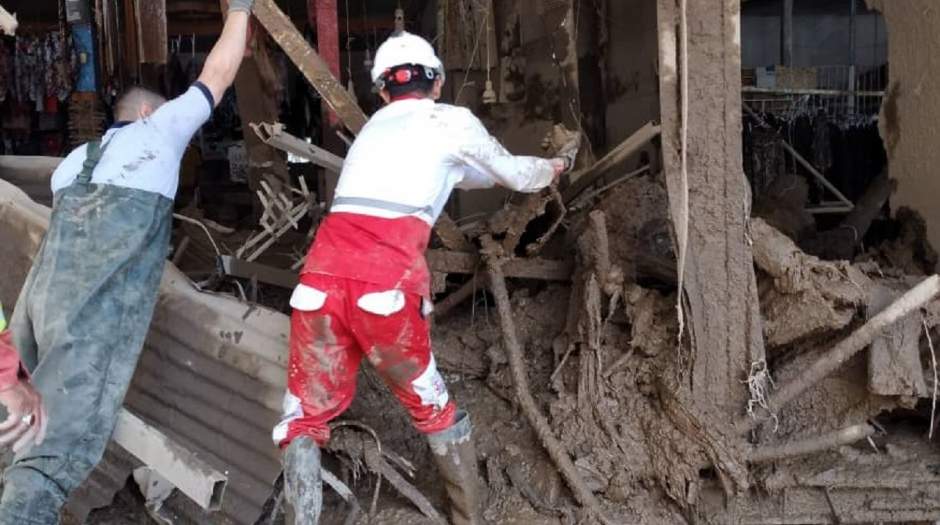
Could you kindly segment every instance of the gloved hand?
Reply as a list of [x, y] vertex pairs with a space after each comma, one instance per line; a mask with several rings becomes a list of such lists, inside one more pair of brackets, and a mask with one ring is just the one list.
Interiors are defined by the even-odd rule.
[[254, 2], [254, 0], [229, 0], [229, 12], [241, 11], [250, 13]]
[[542, 143], [542, 147], [547, 150], [556, 157], [564, 161], [565, 165], [564, 172], [569, 172], [574, 168], [575, 162], [581, 146], [581, 134], [576, 131], [570, 131], [562, 125], [556, 124], [551, 131], [547, 134]]

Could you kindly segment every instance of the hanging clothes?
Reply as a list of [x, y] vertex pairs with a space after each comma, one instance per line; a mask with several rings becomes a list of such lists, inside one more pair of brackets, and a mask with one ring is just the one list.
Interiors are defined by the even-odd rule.
[[[23, 35], [16, 38], [12, 60], [12, 82], [3, 82], [10, 87], [4, 88], [8, 94], [11, 86], [15, 101], [32, 103], [35, 111], [43, 111], [47, 102], [46, 98], [54, 98], [62, 102], [70, 95], [74, 88], [74, 76], [78, 63], [77, 56], [63, 33], [58, 31], [54, 31], [41, 36]], [[2, 71], [4, 58], [0, 57], [0, 79], [5, 75]]]

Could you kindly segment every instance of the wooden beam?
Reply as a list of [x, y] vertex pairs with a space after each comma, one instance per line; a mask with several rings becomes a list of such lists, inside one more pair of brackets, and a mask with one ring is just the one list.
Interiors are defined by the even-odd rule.
[[355, 99], [336, 78], [331, 72], [328, 64], [308, 44], [289, 18], [281, 11], [273, 0], [256, 0], [253, 10], [255, 16], [317, 91], [346, 127], [357, 135], [368, 119]]
[[583, 191], [619, 166], [631, 156], [660, 134], [662, 127], [652, 122], [648, 122], [592, 166], [584, 170], [572, 174], [571, 178], [572, 182], [563, 192], [563, 199], [565, 203], [569, 203]]
[[318, 146], [309, 143], [284, 131], [284, 125], [280, 123], [265, 123], [251, 123], [250, 126], [260, 140], [265, 144], [270, 146], [310, 160], [314, 164], [332, 172], [338, 175], [342, 169], [344, 159]]
[[[503, 269], [504, 275], [509, 278], [515, 278], [536, 279], [552, 281], [568, 281], [571, 277], [573, 266], [570, 261], [551, 260], [538, 258], [508, 258], [504, 264]], [[432, 272], [471, 274], [483, 269], [483, 264], [479, 255], [472, 253], [433, 249], [426, 252], [428, 266]]]
[[190, 451], [125, 409], [121, 409], [112, 437], [114, 441], [165, 478], [202, 508], [211, 511], [219, 510], [227, 483], [227, 477]]

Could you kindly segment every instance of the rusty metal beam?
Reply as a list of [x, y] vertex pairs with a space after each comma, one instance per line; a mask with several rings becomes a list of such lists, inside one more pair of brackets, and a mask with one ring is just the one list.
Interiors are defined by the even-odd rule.
[[254, 5], [253, 12], [255, 16], [318, 92], [343, 123], [354, 133], [358, 134], [368, 119], [354, 98], [337, 79], [330, 70], [330, 65], [311, 48], [289, 18], [281, 11], [273, 0], [257, 0]]
[[[340, 59], [338, 19], [337, 4], [336, 0], [308, 0], [308, 14], [311, 27], [316, 27], [317, 37], [317, 51], [326, 63], [333, 76], [338, 79], [342, 78], [340, 71]], [[324, 124], [324, 136], [327, 132], [327, 121], [329, 127], [335, 127], [338, 121], [335, 113], [327, 111], [327, 118]]]

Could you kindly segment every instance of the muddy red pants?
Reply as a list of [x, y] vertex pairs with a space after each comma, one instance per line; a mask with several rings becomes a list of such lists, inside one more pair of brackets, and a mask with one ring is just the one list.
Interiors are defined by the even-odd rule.
[[456, 408], [436, 367], [430, 348], [430, 334], [421, 296], [350, 279], [317, 274], [305, 274], [291, 297], [293, 311], [289, 347], [288, 390], [285, 395], [282, 420], [273, 430], [273, 440], [282, 448], [299, 435], [308, 435], [324, 446], [330, 437], [329, 422], [343, 413], [353, 401], [359, 364], [365, 356], [410, 414], [416, 428], [423, 433], [432, 433], [447, 429], [453, 424]]

